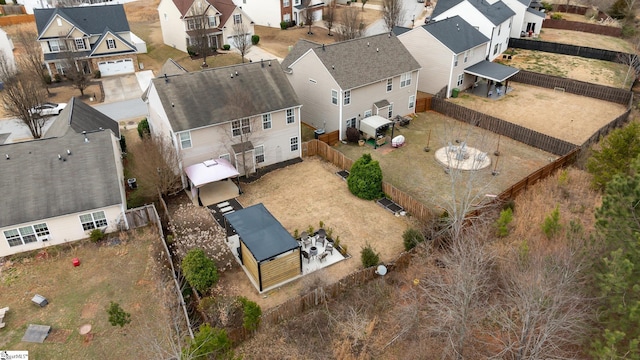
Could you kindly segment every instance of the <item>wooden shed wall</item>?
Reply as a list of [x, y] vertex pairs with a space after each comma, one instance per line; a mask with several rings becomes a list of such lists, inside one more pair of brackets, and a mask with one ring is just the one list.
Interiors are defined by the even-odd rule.
[[262, 284], [261, 288], [264, 289], [276, 285], [299, 275], [301, 267], [300, 262], [300, 249], [296, 249], [290, 254], [271, 261], [261, 263], [260, 268], [262, 276]]
[[242, 257], [243, 263], [246, 268], [253, 278], [256, 284], [260, 284], [260, 282], [257, 262], [252, 254], [243, 242], [241, 240], [241, 247]]

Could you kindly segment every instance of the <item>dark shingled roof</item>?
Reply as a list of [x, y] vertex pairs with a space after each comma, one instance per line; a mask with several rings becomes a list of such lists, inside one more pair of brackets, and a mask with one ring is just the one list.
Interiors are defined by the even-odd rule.
[[156, 78], [152, 82], [159, 95], [162, 105], [175, 132], [184, 131], [284, 109], [301, 105], [294, 91], [277, 60], [266, 60], [262, 62], [255, 62], [211, 69], [178, 75]]
[[188, 73], [188, 71], [178, 63], [176, 62], [171, 58], [169, 58], [163, 65], [159, 73], [158, 77], [161, 77], [165, 75], [177, 75], [181, 74]]
[[459, 16], [453, 17], [431, 23], [421, 26], [456, 55], [489, 41], [489, 39]]
[[459, 4], [463, 1], [467, 1], [495, 25], [498, 25], [504, 22], [512, 16], [516, 14], [514, 11], [510, 9], [507, 5], [500, 0], [492, 4], [491, 4], [484, 0], [438, 0], [435, 8], [432, 13], [432, 18], [436, 18], [441, 14]]
[[59, 14], [64, 18], [69, 21], [85, 33], [93, 35], [100, 34], [108, 27], [115, 32], [125, 32], [130, 30], [126, 15], [122, 4], [115, 4], [113, 5], [85, 6], [79, 7], [38, 9], [34, 9], [34, 14], [37, 26], [38, 34], [42, 33], [52, 19], [54, 15]]
[[99, 131], [100, 129], [111, 130], [117, 138], [120, 138], [119, 124], [114, 120], [97, 110], [74, 97], [70, 101], [44, 135], [47, 138], [64, 136], [70, 128], [77, 133]]
[[267, 260], [291, 250], [298, 248], [299, 244], [275, 218], [265, 207], [262, 203], [261, 203], [224, 215], [229, 223], [236, 231], [242, 241], [253, 255], [257, 262], [261, 262]]
[[420, 69], [420, 65], [413, 57], [396, 36], [390, 33], [375, 35], [332, 44], [324, 45], [300, 39], [284, 60], [282, 65], [285, 69], [290, 68], [293, 63], [309, 50], [314, 52], [342, 89], [351, 89], [366, 85], [377, 81]]
[[[2, 159], [2, 171], [0, 171], [0, 186], [3, 190], [3, 213], [0, 217], [0, 227], [19, 224], [121, 204], [120, 185], [122, 180], [118, 175], [115, 155], [111, 131], [102, 131], [86, 134], [90, 142], [85, 142], [85, 136], [70, 131], [60, 138], [51, 138], [11, 144], [0, 145], [0, 153], [10, 155], [10, 160]], [[64, 161], [57, 158], [59, 153]], [[71, 155], [67, 155], [67, 150], [71, 150]]]
[[498, 82], [502, 82], [519, 72], [519, 69], [501, 64], [484, 60], [480, 62], [469, 67], [464, 70], [464, 72], [473, 75], [478, 76], [492, 80]]

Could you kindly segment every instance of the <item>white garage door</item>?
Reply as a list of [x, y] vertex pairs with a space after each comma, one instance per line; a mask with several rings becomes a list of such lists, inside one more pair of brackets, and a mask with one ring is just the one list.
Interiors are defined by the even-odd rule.
[[133, 59], [121, 59], [120, 60], [116, 60], [99, 62], [98, 64], [101, 76], [107, 76], [124, 74], [133, 73], [135, 72], [134, 68]]
[[318, 9], [313, 12], [313, 21], [318, 21], [322, 20], [322, 9]]

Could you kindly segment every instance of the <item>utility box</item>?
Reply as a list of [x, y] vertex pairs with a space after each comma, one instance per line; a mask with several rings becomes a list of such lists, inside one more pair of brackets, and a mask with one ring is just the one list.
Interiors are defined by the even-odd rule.
[[33, 302], [41, 307], [43, 307], [47, 305], [48, 304], [48, 300], [44, 297], [38, 294], [37, 294], [32, 298], [32, 302]]

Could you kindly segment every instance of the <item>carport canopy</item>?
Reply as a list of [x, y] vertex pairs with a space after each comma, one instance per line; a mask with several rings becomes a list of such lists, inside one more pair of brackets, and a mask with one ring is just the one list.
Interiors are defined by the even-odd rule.
[[484, 60], [480, 62], [469, 67], [464, 70], [465, 73], [472, 75], [477, 76], [498, 82], [503, 82], [519, 72], [519, 69], [497, 63], [492, 62]]
[[392, 121], [388, 119], [378, 115], [368, 117], [361, 119], [360, 124], [360, 131], [371, 136], [375, 136], [378, 128], [388, 125], [392, 123]]
[[270, 259], [299, 247], [299, 244], [269, 211], [265, 207], [262, 203], [261, 203], [230, 213], [224, 215], [228, 222], [235, 230], [241, 240], [252, 254], [258, 263]]
[[198, 188], [206, 184], [238, 176], [239, 173], [234, 166], [229, 163], [226, 159], [220, 158], [213, 160], [213, 159], [192, 165], [186, 168], [185, 171], [192, 184], [197, 188]]

